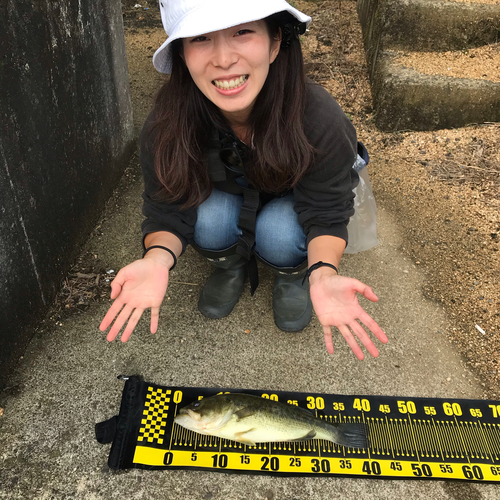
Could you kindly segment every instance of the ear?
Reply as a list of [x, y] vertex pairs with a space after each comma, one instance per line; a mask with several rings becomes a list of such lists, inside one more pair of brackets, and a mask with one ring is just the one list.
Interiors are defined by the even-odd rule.
[[282, 31], [280, 27], [279, 30], [279, 38], [271, 40], [270, 57], [270, 63], [272, 64], [275, 60], [280, 50], [282, 39]]

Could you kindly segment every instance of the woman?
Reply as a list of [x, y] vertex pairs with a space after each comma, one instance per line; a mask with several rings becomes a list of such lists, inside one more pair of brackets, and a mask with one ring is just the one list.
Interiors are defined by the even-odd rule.
[[141, 135], [141, 161], [145, 182], [143, 235], [144, 257], [120, 270], [112, 284], [113, 303], [100, 327], [103, 332], [115, 320], [106, 338], [112, 342], [127, 322], [121, 341], [127, 341], [146, 307], [151, 309], [151, 333], [157, 331], [159, 310], [167, 289], [169, 273], [189, 243], [210, 260], [216, 268], [200, 294], [198, 309], [208, 318], [220, 318], [229, 314], [240, 297], [248, 274], [253, 294], [258, 284], [256, 258], [274, 269], [273, 309], [276, 326], [285, 331], [300, 331], [309, 323], [313, 307], [322, 326], [328, 353], [333, 353], [331, 326], [338, 328], [359, 360], [364, 357], [356, 336], [373, 357], [379, 352], [358, 320], [365, 324], [382, 343], [388, 339], [374, 320], [358, 305], [357, 292], [374, 302], [378, 300], [371, 288], [356, 280], [338, 275], [338, 266], [347, 242], [347, 224], [353, 213], [353, 190], [359, 178], [352, 167], [359, 155], [355, 130], [333, 98], [322, 88], [305, 79], [299, 37], [311, 19], [282, 0], [160, 0], [162, 22], [169, 37], [152, 58], [158, 71], [172, 75], [161, 90]]

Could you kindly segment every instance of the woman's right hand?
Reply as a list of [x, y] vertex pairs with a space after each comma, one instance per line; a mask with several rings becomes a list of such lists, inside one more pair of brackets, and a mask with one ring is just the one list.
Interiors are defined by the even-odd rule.
[[114, 320], [114, 323], [107, 335], [107, 341], [113, 341], [127, 321], [129, 321], [121, 337], [121, 342], [126, 342], [130, 337], [145, 309], [151, 308], [151, 333], [156, 333], [158, 326], [159, 310], [167, 290], [170, 266], [166, 265], [153, 257], [153, 250], [143, 259], [135, 261], [120, 270], [111, 284], [111, 297], [114, 301], [101, 323], [99, 329], [104, 332]]

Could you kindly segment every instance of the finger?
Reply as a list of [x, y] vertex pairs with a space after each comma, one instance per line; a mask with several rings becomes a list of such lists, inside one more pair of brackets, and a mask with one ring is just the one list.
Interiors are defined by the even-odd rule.
[[133, 308], [127, 304], [121, 311], [108, 334], [107, 338], [108, 342], [114, 340], [119, 333], [125, 323], [132, 312]]
[[102, 321], [99, 327], [100, 331], [105, 331], [109, 326], [112, 322], [115, 317], [120, 311], [124, 304], [120, 301], [115, 301], [109, 309]]
[[373, 291], [373, 289], [369, 286], [359, 281], [358, 280], [356, 288], [355, 286], [356, 291], [364, 296], [364, 297], [373, 302], [377, 302], [379, 300], [377, 296]]
[[118, 283], [115, 284], [113, 281], [111, 284], [111, 292], [110, 297], [112, 300], [116, 299], [119, 295], [122, 289], [122, 286]]
[[367, 333], [364, 329], [357, 321], [353, 321], [349, 326], [354, 334], [360, 341], [365, 347], [371, 356], [376, 357], [380, 356], [378, 350]]
[[125, 274], [121, 269], [111, 283], [111, 294], [109, 298], [114, 299], [118, 296], [122, 289], [122, 287], [125, 281]]
[[359, 316], [359, 320], [373, 333], [375, 337], [383, 343], [388, 343], [388, 339], [385, 333], [375, 321], [363, 310]]
[[144, 311], [144, 309], [138, 309], [136, 308], [131, 316], [123, 333], [120, 340], [123, 342], [127, 342], [132, 334], [136, 326]]
[[153, 335], [157, 332], [159, 320], [159, 310], [161, 310], [157, 307], [153, 307], [155, 308], [151, 308], [151, 319], [150, 330]]
[[346, 325], [343, 325], [338, 328], [341, 333], [349, 346], [359, 361], [364, 359], [364, 355], [361, 349], [352, 333]]
[[331, 326], [323, 326], [324, 338], [326, 347], [329, 354], [333, 354], [334, 350], [333, 342], [332, 337], [332, 333]]

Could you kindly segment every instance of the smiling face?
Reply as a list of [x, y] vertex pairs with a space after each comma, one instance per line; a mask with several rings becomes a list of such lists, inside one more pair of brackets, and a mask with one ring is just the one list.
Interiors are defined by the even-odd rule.
[[183, 58], [193, 80], [202, 93], [219, 108], [231, 124], [245, 124], [254, 103], [266, 80], [269, 71], [269, 67], [279, 53], [280, 40], [271, 40], [265, 21], [260, 20], [190, 38], [183, 38]]

